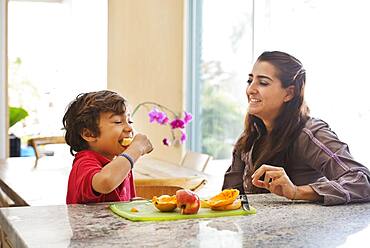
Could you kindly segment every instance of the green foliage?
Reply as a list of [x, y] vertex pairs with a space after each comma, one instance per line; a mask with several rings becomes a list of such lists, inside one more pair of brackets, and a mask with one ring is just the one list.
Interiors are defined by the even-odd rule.
[[223, 93], [227, 91], [220, 90], [216, 87], [211, 85], [205, 80], [204, 90], [202, 96], [202, 121], [201, 125], [202, 135], [202, 151], [211, 155], [217, 159], [222, 159], [229, 158], [231, 155], [233, 146], [237, 138], [241, 133], [243, 129], [243, 117], [245, 110], [241, 109], [240, 106], [230, 94]]
[[28, 112], [24, 109], [20, 107], [9, 107], [9, 127], [11, 127], [28, 116]]
[[[28, 75], [23, 64], [23, 60], [19, 57], [14, 58], [9, 58], [8, 90], [9, 106], [9, 127], [13, 127], [12, 128], [11, 132], [18, 135], [22, 137], [27, 135], [33, 133], [33, 126], [31, 127], [34, 123], [39, 123], [38, 114], [37, 114], [39, 109], [37, 104], [40, 100], [39, 90], [34, 85], [28, 78]], [[29, 117], [23, 122], [23, 126], [14, 125], [22, 120], [28, 116]], [[29, 116], [31, 112], [36, 114]], [[21, 107], [13, 107], [15, 106], [23, 106]]]

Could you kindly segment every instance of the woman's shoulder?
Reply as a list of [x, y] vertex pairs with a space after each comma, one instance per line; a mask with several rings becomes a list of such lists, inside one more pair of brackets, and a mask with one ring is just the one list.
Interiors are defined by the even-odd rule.
[[309, 130], [313, 133], [314, 133], [322, 129], [329, 128], [329, 124], [327, 123], [323, 120], [318, 118], [310, 117], [309, 118], [306, 122], [304, 128], [301, 130], [304, 132], [308, 130]]
[[313, 144], [319, 145], [319, 143], [326, 143], [335, 140], [339, 141], [338, 140], [338, 138], [336, 134], [330, 127], [328, 123], [323, 120], [318, 118], [310, 117], [305, 124], [305, 125], [302, 129], [297, 141], [299, 145], [306, 146], [310, 143], [315, 143]]

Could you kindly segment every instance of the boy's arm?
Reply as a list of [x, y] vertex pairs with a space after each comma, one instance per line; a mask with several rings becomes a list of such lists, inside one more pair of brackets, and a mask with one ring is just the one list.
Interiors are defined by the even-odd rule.
[[[94, 175], [92, 181], [92, 186], [95, 191], [99, 193], [106, 194], [110, 193], [115, 189], [122, 183], [129, 173], [131, 169], [131, 165], [128, 159], [124, 157], [118, 156], [103, 167], [102, 170]], [[123, 152], [127, 154], [136, 162], [139, 157], [143, 155], [152, 151], [152, 146], [150, 142], [145, 135], [137, 134], [134, 139], [130, 146]]]

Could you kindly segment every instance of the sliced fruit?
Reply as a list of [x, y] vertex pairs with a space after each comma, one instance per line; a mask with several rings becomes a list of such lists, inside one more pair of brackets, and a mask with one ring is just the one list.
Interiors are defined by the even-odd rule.
[[231, 204], [238, 198], [239, 194], [239, 190], [235, 189], [226, 189], [222, 191], [222, 192], [211, 198], [207, 201], [210, 206], [212, 207], [216, 207], [223, 206]]
[[139, 212], [139, 210], [137, 208], [133, 207], [129, 210], [132, 212]]
[[170, 212], [176, 209], [177, 205], [176, 195], [171, 196], [167, 195], [162, 195], [158, 197], [156, 196], [155, 195], [152, 199], [152, 202], [155, 207], [159, 210], [163, 212]]
[[132, 140], [132, 138], [125, 138], [121, 141], [121, 145], [123, 146], [127, 146], [131, 144]]
[[239, 209], [241, 206], [241, 201], [240, 199], [236, 199], [233, 203], [227, 205], [216, 207], [211, 207], [212, 210], [220, 211], [233, 210]]
[[201, 198], [200, 202], [201, 204], [201, 208], [210, 208], [210, 205], [208, 204], [208, 200], [202, 200]]

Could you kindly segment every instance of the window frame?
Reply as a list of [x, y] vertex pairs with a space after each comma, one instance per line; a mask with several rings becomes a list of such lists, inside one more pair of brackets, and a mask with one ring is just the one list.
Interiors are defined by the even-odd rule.
[[187, 151], [189, 150], [201, 152], [201, 124], [199, 120], [201, 115], [199, 106], [200, 102], [200, 82], [199, 71], [196, 67], [200, 65], [201, 57], [201, 46], [196, 44], [201, 44], [201, 36], [202, 20], [201, 16], [202, 8], [202, 0], [187, 0], [186, 11], [187, 20], [186, 37], [186, 78], [186, 109], [193, 114], [193, 120], [188, 127], [187, 132], [188, 140], [186, 144]]
[[[199, 152], [202, 152], [202, 148], [201, 139], [202, 135], [201, 126], [201, 112], [199, 107], [200, 103], [200, 87], [201, 83], [200, 76], [200, 71], [196, 68], [201, 65], [202, 23], [202, 10], [203, 0], [188, 0], [186, 3], [186, 15], [187, 21], [186, 36], [186, 80], [186, 106], [193, 116], [193, 121], [191, 122], [187, 131], [188, 140], [186, 144], [186, 149]], [[252, 16], [251, 51], [252, 56], [250, 61], [254, 61], [255, 57], [255, 0], [252, 0]]]
[[8, 0], [0, 0], [0, 11], [1, 15], [0, 26], [0, 47], [1, 51], [0, 60], [0, 159], [6, 159], [8, 156], [8, 147], [9, 143], [8, 132], [8, 111], [7, 88], [7, 8]]

